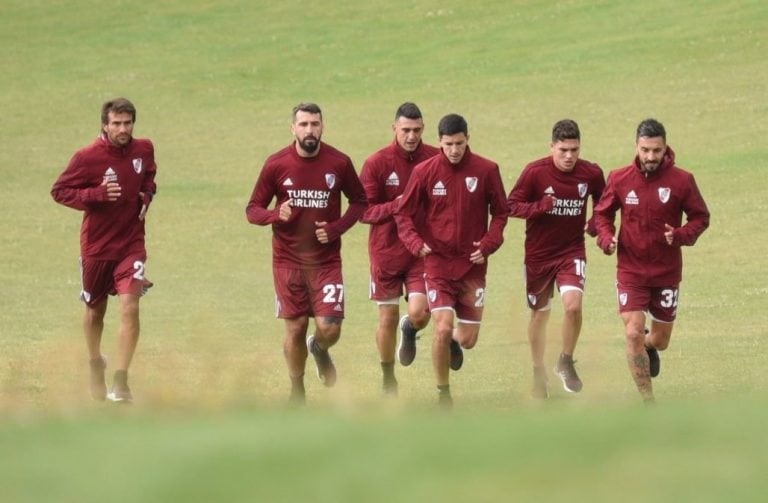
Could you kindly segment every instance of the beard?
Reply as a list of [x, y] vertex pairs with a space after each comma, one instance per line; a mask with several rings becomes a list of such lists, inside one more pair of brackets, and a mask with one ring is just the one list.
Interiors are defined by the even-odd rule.
[[661, 162], [659, 161], [654, 162], [648, 161], [642, 161], [641, 164], [643, 171], [648, 172], [652, 172], [656, 170], [659, 166]]
[[316, 152], [319, 146], [320, 139], [310, 135], [300, 140], [297, 139], [298, 144], [301, 149], [308, 154], [312, 154]]

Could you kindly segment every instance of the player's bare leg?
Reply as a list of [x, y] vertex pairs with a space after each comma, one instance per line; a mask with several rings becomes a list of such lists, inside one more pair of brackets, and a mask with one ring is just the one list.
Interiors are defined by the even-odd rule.
[[93, 307], [86, 304], [83, 325], [87, 348], [89, 356], [90, 378], [90, 392], [93, 399], [101, 401], [105, 400], [107, 392], [105, 376], [106, 362], [104, 357], [101, 353], [101, 343], [104, 325], [104, 317], [106, 312], [108, 300], [105, 298]]
[[313, 355], [316, 364], [318, 377], [326, 387], [331, 387], [335, 384], [337, 377], [336, 369], [332, 359], [329, 353], [329, 349], [338, 342], [341, 332], [341, 327], [343, 319], [339, 317], [324, 316], [315, 318], [315, 333], [307, 339], [306, 343], [309, 351]]
[[285, 336], [283, 348], [285, 357], [292, 386], [291, 390], [290, 401], [293, 403], [303, 404], [305, 400], [305, 393], [304, 380], [305, 366], [308, 353], [306, 342], [306, 336], [308, 325], [308, 316], [285, 319]]
[[622, 312], [621, 316], [625, 326], [626, 354], [630, 372], [633, 378], [638, 390], [645, 401], [652, 402], [654, 399], [651, 380], [649, 358], [646, 351], [645, 340], [645, 315], [642, 311]]
[[564, 312], [564, 316], [562, 328], [562, 342], [563, 348], [556, 366], [555, 371], [561, 379], [565, 390], [569, 392], [579, 392], [582, 388], [582, 382], [575, 370], [573, 356], [582, 325], [582, 292], [578, 290], [568, 290], [563, 293], [562, 297]]
[[427, 299], [426, 295], [421, 293], [412, 293], [408, 295], [408, 316], [411, 326], [417, 331], [421, 330], [426, 327], [430, 320], [430, 316]]
[[548, 397], [547, 378], [544, 360], [546, 345], [546, 328], [551, 312], [548, 308], [539, 310], [531, 310], [531, 314], [528, 327], [528, 337], [533, 366], [534, 380], [530, 395], [534, 398], [541, 398], [543, 399]]
[[139, 296], [131, 294], [119, 294], [120, 306], [120, 323], [118, 335], [117, 360], [117, 370], [123, 370], [127, 371], [132, 361], [138, 342], [140, 331], [139, 306]]
[[450, 348], [453, 337], [453, 328], [454, 316], [453, 311], [449, 309], [433, 311], [432, 315], [434, 322], [434, 334], [432, 348], [432, 358], [433, 364], [439, 396], [439, 403], [444, 406], [449, 407], [452, 403], [449, 384], [450, 360]]
[[396, 394], [398, 385], [394, 372], [397, 327], [399, 318], [399, 304], [381, 304], [378, 306], [379, 316], [379, 322], [376, 333], [376, 342], [380, 358], [380, 362], [382, 370], [382, 384], [384, 392], [388, 394]]
[[132, 294], [119, 294], [120, 306], [120, 323], [118, 331], [116, 367], [113, 380], [113, 385], [108, 397], [111, 401], [122, 402], [132, 402], [132, 395], [128, 383], [128, 371], [137, 346], [140, 331], [139, 310], [139, 296]]

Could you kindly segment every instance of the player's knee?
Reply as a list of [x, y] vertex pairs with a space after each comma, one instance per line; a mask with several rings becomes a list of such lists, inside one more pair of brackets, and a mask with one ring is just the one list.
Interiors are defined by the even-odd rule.
[[417, 314], [409, 314], [409, 320], [411, 324], [416, 330], [420, 330], [424, 328], [429, 323], [430, 317], [429, 312], [420, 312]]
[[443, 345], [449, 345], [452, 339], [453, 333], [453, 328], [449, 326], [439, 326], [436, 327], [434, 336], [437, 342]]
[[628, 347], [636, 348], [645, 347], [645, 339], [644, 330], [631, 327], [627, 327], [625, 334], [626, 339]]

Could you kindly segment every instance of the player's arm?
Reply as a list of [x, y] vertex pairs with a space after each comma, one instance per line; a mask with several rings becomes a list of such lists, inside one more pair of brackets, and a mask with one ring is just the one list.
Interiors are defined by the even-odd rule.
[[595, 220], [595, 208], [600, 200], [605, 189], [605, 179], [602, 170], [598, 167], [598, 173], [590, 184], [591, 189], [592, 207], [592, 217], [586, 222], [585, 231], [590, 237], [597, 237], [597, 228]]
[[397, 200], [387, 201], [383, 185], [376, 175], [380, 170], [377, 169], [378, 165], [369, 158], [364, 165], [360, 177], [367, 199], [368, 205], [360, 220], [361, 222], [369, 224], [377, 224], [392, 219], [397, 204]]
[[500, 248], [504, 241], [503, 232], [509, 217], [509, 209], [505, 195], [506, 194], [500, 174], [498, 166], [489, 174], [487, 185], [489, 188], [489, 210], [491, 215], [491, 219], [488, 230], [478, 244], [478, 250], [486, 257], [493, 253]]
[[598, 203], [594, 208], [594, 221], [597, 232], [597, 245], [606, 254], [612, 254], [616, 249], [617, 243], [615, 223], [615, 216], [621, 204], [620, 199], [615, 189], [613, 177], [613, 173], [609, 174], [607, 183]]
[[[265, 165], [262, 170], [257, 180], [246, 208], [246, 216], [248, 221], [253, 224], [260, 225], [266, 225], [278, 223], [287, 220], [284, 218], [286, 209], [283, 204], [287, 201], [278, 201], [274, 209], [269, 209], [269, 206], [276, 195], [273, 170], [269, 165]], [[286, 208], [290, 211], [290, 207]]]
[[694, 244], [702, 233], [708, 228], [709, 224], [710, 214], [706, 204], [698, 188], [693, 175], [689, 175], [688, 184], [688, 190], [685, 197], [682, 202], [682, 209], [686, 216], [687, 222], [680, 227], [675, 228], [667, 223], [667, 232], [672, 234], [667, 239], [669, 244], [680, 246], [690, 246]]
[[533, 218], [546, 213], [554, 207], [555, 198], [547, 194], [538, 199], [534, 199], [535, 195], [532, 190], [533, 185], [531, 172], [527, 167], [520, 176], [512, 190], [511, 190], [507, 199], [507, 204], [509, 211], [509, 216], [524, 219]]
[[104, 178], [100, 184], [96, 184], [87, 177], [87, 172], [81, 162], [80, 156], [76, 154], [70, 161], [66, 169], [61, 174], [53, 185], [51, 192], [52, 198], [58, 203], [79, 210], [86, 210], [102, 203], [117, 201], [121, 195], [120, 185], [116, 182], [109, 182]]
[[156, 188], [155, 179], [157, 168], [154, 158], [154, 149], [152, 149], [151, 156], [149, 160], [148, 166], [145, 167], [144, 176], [139, 193], [139, 197], [141, 205], [139, 216], [139, 220], [144, 220], [147, 212], [156, 192]]
[[395, 211], [395, 219], [397, 226], [399, 238], [412, 255], [423, 257], [432, 251], [417, 231], [412, 217], [419, 211], [424, 211], [423, 207], [424, 203], [422, 199], [424, 192], [424, 188], [419, 176], [417, 175], [418, 171], [414, 171], [401, 198], [397, 199], [398, 205]]

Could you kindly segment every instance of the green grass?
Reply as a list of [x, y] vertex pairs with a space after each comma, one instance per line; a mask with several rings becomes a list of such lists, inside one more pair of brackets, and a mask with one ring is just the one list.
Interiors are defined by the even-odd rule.
[[[768, 8], [759, 1], [645, 2], [351, 2], [119, 2], [8, 1], [0, 5], [0, 133], [1, 137], [0, 267], [0, 485], [4, 501], [90, 501], [115, 487], [126, 489], [121, 472], [143, 481], [125, 500], [153, 501], [229, 499], [294, 500], [314, 494], [311, 482], [323, 483], [320, 500], [383, 500], [398, 476], [404, 488], [391, 499], [424, 499], [444, 491], [452, 500], [564, 499], [637, 500], [750, 500], [765, 492], [762, 423], [765, 412], [767, 316], [763, 251], [768, 243], [762, 224], [768, 179], [765, 168], [768, 64], [764, 37]], [[343, 238], [347, 312], [341, 343], [333, 350], [341, 382], [331, 391], [308, 379], [309, 407], [303, 415], [279, 413], [288, 388], [281, 348], [283, 324], [274, 318], [268, 229], [248, 225], [243, 210], [264, 158], [290, 141], [290, 107], [303, 100], [318, 101], [325, 113], [327, 141], [350, 154], [358, 170], [367, 155], [391, 140], [390, 117], [402, 101], [415, 100], [426, 114], [426, 140], [435, 143], [437, 120], [456, 111], [469, 120], [472, 150], [498, 161], [508, 190], [526, 162], [547, 153], [550, 125], [564, 117], [576, 118], [583, 132], [582, 154], [608, 171], [631, 160], [635, 124], [651, 115], [664, 122], [680, 165], [693, 171], [712, 212], [712, 226], [686, 254], [680, 315], [655, 388], [660, 406], [653, 413], [637, 407], [638, 396], [627, 371], [613, 285], [615, 258], [603, 257], [591, 243], [584, 326], [576, 355], [586, 389], [576, 397], [554, 389], [552, 403], [541, 409], [528, 399], [530, 370], [521, 269], [523, 221], [509, 221], [505, 244], [490, 261], [488, 302], [479, 343], [451, 383], [457, 403], [455, 419], [431, 415], [434, 392], [426, 331], [413, 367], [397, 370], [402, 392], [396, 405], [380, 402], [374, 307], [367, 299], [367, 227], [358, 224]], [[88, 402], [77, 267], [79, 215], [52, 202], [47, 192], [73, 152], [97, 135], [100, 103], [118, 94], [132, 98], [139, 108], [136, 135], [153, 138], [157, 149], [159, 191], [148, 220], [149, 274], [157, 286], [142, 304], [142, 337], [130, 380], [138, 399], [132, 411], [114, 411]], [[560, 307], [551, 320], [548, 361], [555, 361]], [[114, 354], [115, 314], [110, 308], [105, 333], [105, 352]], [[411, 452], [401, 452], [395, 431], [415, 440]], [[480, 497], [463, 492], [487, 486]], [[86, 467], [97, 465], [95, 483]], [[563, 451], [580, 462], [568, 465]]]

